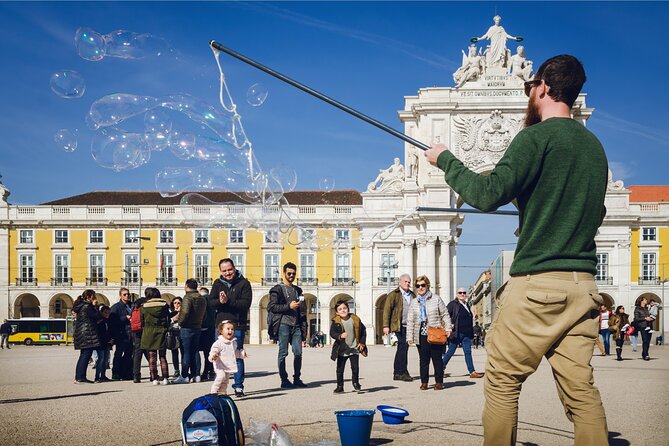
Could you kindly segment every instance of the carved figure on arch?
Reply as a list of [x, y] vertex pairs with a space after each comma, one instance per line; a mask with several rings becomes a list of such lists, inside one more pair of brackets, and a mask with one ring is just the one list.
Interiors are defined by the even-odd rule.
[[396, 157], [393, 164], [388, 169], [381, 169], [379, 174], [373, 182], [369, 183], [367, 190], [370, 192], [381, 191], [391, 189], [399, 192], [403, 189], [405, 168], [400, 163], [400, 159]]
[[474, 81], [478, 79], [482, 76], [484, 69], [483, 57], [479, 48], [479, 54], [476, 53], [476, 45], [469, 45], [468, 54], [465, 54], [464, 49], [462, 52], [462, 64], [460, 68], [453, 73], [453, 77], [456, 87], [460, 87], [469, 81]]
[[497, 15], [493, 19], [494, 25], [490, 26], [486, 33], [482, 36], [477, 38], [472, 38], [471, 41], [475, 43], [481, 40], [489, 40], [490, 44], [485, 53], [486, 59], [486, 68], [497, 67], [507, 67], [508, 60], [510, 55], [505, 42], [509, 39], [519, 42], [524, 39], [521, 37], [516, 37], [506, 33], [505, 29], [500, 24], [501, 20], [501, 16]]
[[510, 58], [510, 70], [509, 74], [514, 78], [518, 78], [523, 81], [527, 81], [531, 80], [532, 76], [533, 67], [532, 66], [533, 62], [531, 60], [527, 60], [526, 57], [524, 48], [522, 45], [517, 47], [517, 53]]

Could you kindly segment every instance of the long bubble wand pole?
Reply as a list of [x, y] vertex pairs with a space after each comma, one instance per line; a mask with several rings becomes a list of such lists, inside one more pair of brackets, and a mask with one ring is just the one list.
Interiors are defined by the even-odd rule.
[[211, 39], [209, 44], [214, 49], [228, 54], [266, 73], [291, 85], [362, 120], [422, 150], [430, 150], [429, 146], [406, 135], [356, 110], [286, 76], [247, 57]]

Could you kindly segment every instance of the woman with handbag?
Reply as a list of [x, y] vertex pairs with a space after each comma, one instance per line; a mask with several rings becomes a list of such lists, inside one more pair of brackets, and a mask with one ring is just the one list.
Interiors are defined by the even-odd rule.
[[[157, 385], [160, 383], [167, 386], [169, 373], [166, 357], [166, 336], [169, 326], [169, 315], [170, 313], [169, 304], [162, 298], [158, 288], [148, 287], [145, 291], [146, 300], [141, 309], [141, 322], [143, 328], [141, 338], [141, 349], [148, 352], [149, 358], [150, 379], [153, 385]], [[162, 379], [158, 372], [158, 360], [160, 364]]]
[[[177, 322], [183, 299], [177, 295], [170, 303], [170, 326], [168, 332], [169, 335], [176, 340], [176, 343], [172, 343], [172, 345], [167, 345], [167, 348], [171, 350], [174, 372], [173, 377], [177, 379], [180, 375], [180, 364], [179, 353], [183, 358], [183, 347], [181, 343], [179, 326]], [[166, 337], [166, 345], [168, 340]]]
[[645, 329], [650, 326], [651, 321], [650, 314], [647, 304], [649, 300], [645, 297], [640, 297], [634, 311], [634, 321], [636, 325], [636, 328], [641, 336], [642, 340], [642, 358], [645, 360], [650, 360], [649, 353], [649, 348], [652, 334]]
[[618, 361], [622, 361], [622, 349], [624, 342], [625, 336], [630, 329], [635, 330], [629, 323], [629, 317], [625, 312], [625, 308], [621, 305], [619, 305], [609, 319], [608, 323], [610, 332], [612, 333], [616, 344], [616, 353]]
[[420, 363], [421, 390], [427, 390], [429, 378], [429, 364], [431, 359], [433, 365], [435, 378], [435, 390], [443, 390], [443, 376], [442, 358], [445, 343], [451, 331], [451, 322], [449, 314], [443, 301], [439, 296], [430, 292], [430, 281], [426, 276], [422, 275], [415, 279], [415, 285], [416, 299], [412, 300], [407, 317], [407, 341], [409, 345], [415, 344], [418, 348]]

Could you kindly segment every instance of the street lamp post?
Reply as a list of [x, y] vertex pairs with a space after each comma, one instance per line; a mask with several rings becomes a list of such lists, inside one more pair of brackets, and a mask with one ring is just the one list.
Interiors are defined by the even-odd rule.
[[138, 234], [137, 238], [138, 246], [138, 298], [142, 297], [141, 296], [141, 291], [142, 283], [141, 272], [142, 258], [141, 254], [142, 246], [141, 244], [142, 240], [150, 240], [150, 237], [141, 237], [141, 211], [139, 217]]

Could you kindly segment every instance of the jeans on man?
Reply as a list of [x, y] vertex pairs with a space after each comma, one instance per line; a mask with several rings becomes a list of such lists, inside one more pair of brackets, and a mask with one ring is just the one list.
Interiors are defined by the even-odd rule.
[[141, 337], [142, 331], [138, 332], [132, 332], [133, 352], [132, 356], [133, 360], [132, 367], [133, 379], [141, 379], [141, 366], [142, 356], [144, 352], [141, 348]]
[[606, 328], [604, 329], [600, 329], [599, 333], [602, 337], [604, 346], [605, 354], [608, 355], [610, 354], [610, 334], [611, 336], [610, 329]]
[[278, 338], [279, 336], [278, 344], [279, 342], [278, 362], [279, 374], [282, 382], [288, 381], [288, 377], [286, 369], [285, 361], [288, 354], [288, 344], [291, 345], [294, 358], [294, 380], [299, 380], [301, 375], [302, 353], [302, 336], [300, 326], [290, 326], [282, 323], [279, 328]]
[[[237, 367], [237, 371], [234, 375], [234, 380], [233, 389], [238, 389], [243, 391], [244, 387], [245, 370], [245, 366], [243, 358], [237, 358], [236, 361]], [[241, 329], [235, 329], [234, 335], [237, 341], [237, 350], [242, 350], [244, 345], [245, 334], [245, 330]]]
[[407, 364], [408, 350], [408, 346], [406, 338], [406, 326], [402, 326], [400, 331], [395, 332], [397, 339], [397, 348], [394, 360], [394, 375], [402, 375], [408, 373]]
[[9, 334], [2, 334], [0, 340], [0, 347], [10, 349], [9, 342], [8, 343]]
[[94, 349], [92, 348], [89, 348], [80, 350], [80, 355], [77, 362], [75, 372], [75, 380], [82, 381], [86, 380], [86, 375], [88, 364], [92, 356]]
[[182, 328], [180, 330], [180, 335], [182, 343], [183, 349], [181, 376], [185, 378], [193, 378], [200, 375], [197, 366], [196, 357], [199, 351], [199, 341], [201, 330], [198, 328]]
[[471, 350], [471, 338], [459, 332], [456, 336], [451, 336], [448, 340], [448, 349], [443, 357], [443, 368], [444, 370], [457, 348], [458, 344], [461, 344], [464, 353], [466, 366], [470, 374], [475, 372]]
[[112, 377], [120, 379], [128, 380], [133, 378], [132, 374], [133, 364], [133, 344], [130, 342], [120, 342], [116, 344], [113, 357], [112, 370]]

